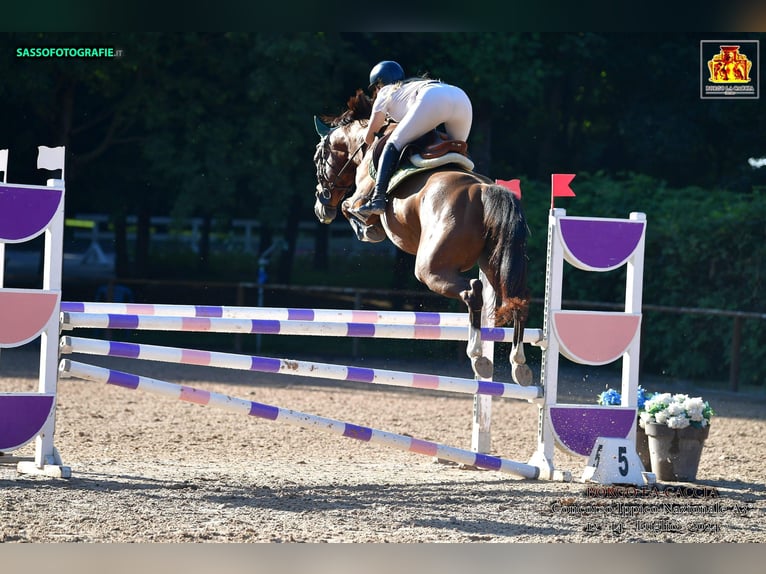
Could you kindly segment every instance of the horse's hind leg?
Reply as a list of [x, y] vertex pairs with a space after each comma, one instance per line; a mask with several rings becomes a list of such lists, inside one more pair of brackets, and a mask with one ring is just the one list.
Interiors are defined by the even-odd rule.
[[472, 367], [476, 375], [482, 378], [491, 378], [493, 373], [493, 366], [491, 358], [484, 357], [482, 353], [481, 330], [481, 319], [484, 302], [483, 297], [483, 286], [481, 281], [477, 279], [468, 280], [457, 271], [449, 271], [434, 268], [431, 262], [440, 259], [433, 254], [428, 258], [419, 252], [416, 257], [415, 273], [417, 278], [434, 292], [448, 297], [462, 300], [468, 309], [469, 317], [469, 332], [466, 352], [471, 361]]
[[[469, 337], [466, 352], [471, 361], [475, 373], [482, 378], [490, 378], [493, 373], [493, 365], [491, 359], [483, 356], [482, 351], [481, 328], [483, 301], [483, 290], [482, 281], [473, 278], [470, 282], [470, 289], [461, 292], [460, 297], [465, 303], [469, 310]], [[514, 321], [514, 338], [511, 352], [509, 357], [512, 368], [511, 374], [514, 382], [523, 386], [530, 386], [533, 382], [533, 375], [531, 369], [526, 363], [523, 341], [524, 323], [515, 316]]]
[[470, 327], [478, 329], [481, 327], [481, 314], [483, 306], [483, 287], [482, 282], [478, 279], [472, 279], [469, 283], [469, 288], [460, 292], [460, 297], [466, 305], [468, 309]]
[[471, 361], [475, 374], [482, 378], [491, 378], [493, 374], [493, 364], [490, 358], [483, 356], [481, 333], [482, 313], [484, 304], [483, 295], [483, 287], [482, 282], [478, 279], [472, 279], [470, 282], [470, 288], [460, 292], [460, 297], [467, 306], [469, 314], [469, 334], [466, 352]]
[[[523, 346], [523, 342], [517, 343], [514, 342], [510, 355], [510, 360], [512, 368], [512, 377], [515, 382], [523, 386], [530, 386], [533, 382], [533, 375], [531, 369], [526, 363], [526, 359]], [[514, 327], [514, 329], [518, 329], [520, 327]]]

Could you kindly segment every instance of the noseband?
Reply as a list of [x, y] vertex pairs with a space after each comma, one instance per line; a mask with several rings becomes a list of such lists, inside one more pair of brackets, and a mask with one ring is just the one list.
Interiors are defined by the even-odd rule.
[[317, 180], [321, 187], [321, 191], [317, 191], [316, 196], [318, 201], [325, 206], [329, 206], [332, 199], [332, 192], [337, 189], [343, 192], [342, 196], [344, 197], [356, 186], [353, 184], [344, 186], [338, 185], [338, 180], [347, 168], [352, 162], [357, 153], [364, 147], [365, 143], [360, 144], [337, 173], [332, 177], [332, 181], [328, 181], [324, 174], [324, 167], [328, 165], [331, 169], [330, 158], [329, 134], [322, 137], [316, 154]]

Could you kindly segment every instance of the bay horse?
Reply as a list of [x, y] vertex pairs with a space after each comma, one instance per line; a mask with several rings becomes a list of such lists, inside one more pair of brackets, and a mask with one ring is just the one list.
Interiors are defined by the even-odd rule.
[[[321, 138], [314, 156], [318, 182], [314, 212], [320, 222], [328, 224], [335, 219], [339, 206], [361, 240], [375, 242], [387, 238], [403, 251], [415, 256], [414, 275], [434, 293], [465, 302], [469, 315], [469, 339], [467, 351], [476, 374], [487, 379], [492, 373], [492, 358], [482, 357], [480, 333], [483, 302], [482, 285], [479, 279], [469, 279], [462, 274], [478, 265], [495, 291], [494, 319], [496, 326], [512, 325], [514, 332], [511, 360], [513, 381], [526, 386], [532, 383], [532, 372], [526, 364], [523, 348], [523, 333], [527, 317], [529, 294], [526, 282], [527, 264], [526, 247], [528, 228], [522, 204], [508, 189], [475, 172], [453, 165], [417, 172], [395, 184], [397, 175], [392, 181], [385, 213], [365, 220], [353, 212], [371, 193], [375, 182], [370, 173], [370, 164], [374, 162], [375, 145], [365, 150], [364, 135], [371, 110], [371, 100], [361, 89], [347, 101], [347, 109], [339, 115], [315, 117], [315, 127]], [[389, 134], [394, 126], [389, 124], [384, 130]]]

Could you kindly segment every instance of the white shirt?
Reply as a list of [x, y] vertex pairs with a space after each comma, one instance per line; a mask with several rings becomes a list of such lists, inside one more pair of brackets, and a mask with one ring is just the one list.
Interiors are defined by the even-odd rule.
[[373, 104], [372, 113], [381, 111], [387, 113], [395, 122], [400, 122], [416, 99], [417, 93], [424, 85], [435, 82], [433, 80], [417, 80], [398, 84], [390, 84], [380, 88]]

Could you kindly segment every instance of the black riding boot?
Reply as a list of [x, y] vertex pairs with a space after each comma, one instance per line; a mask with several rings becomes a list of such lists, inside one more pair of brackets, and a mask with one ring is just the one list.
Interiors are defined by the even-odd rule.
[[373, 215], [378, 215], [385, 212], [386, 202], [386, 195], [389, 185], [390, 180], [398, 164], [400, 153], [393, 143], [386, 143], [379, 160], [375, 187], [371, 199], [357, 209], [358, 213], [365, 218]]

